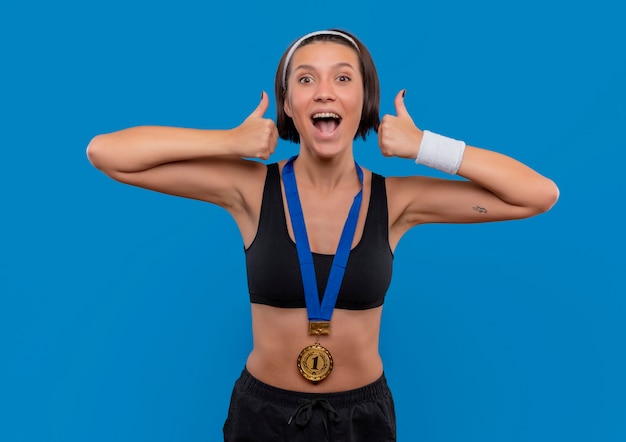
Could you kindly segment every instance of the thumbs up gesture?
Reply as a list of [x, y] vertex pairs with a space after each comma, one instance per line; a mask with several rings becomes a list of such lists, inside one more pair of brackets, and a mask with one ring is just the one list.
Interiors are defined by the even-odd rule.
[[263, 117], [269, 106], [269, 99], [267, 93], [262, 92], [261, 101], [255, 110], [237, 127], [231, 130], [233, 136], [231, 140], [235, 153], [241, 157], [267, 159], [275, 150], [278, 140], [278, 131], [274, 121]]
[[394, 101], [396, 111], [396, 115], [385, 115], [382, 120], [378, 130], [378, 136], [379, 146], [383, 155], [388, 157], [395, 156], [405, 158], [416, 158], [422, 138], [422, 131], [416, 127], [404, 104], [404, 98], [405, 90], [401, 90], [397, 95]]

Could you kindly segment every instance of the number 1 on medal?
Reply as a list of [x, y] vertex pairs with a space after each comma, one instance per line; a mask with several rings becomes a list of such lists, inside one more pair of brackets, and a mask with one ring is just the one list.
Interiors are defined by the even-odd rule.
[[317, 370], [318, 368], [318, 362], [319, 356], [315, 356], [313, 359], [313, 365], [312, 369]]

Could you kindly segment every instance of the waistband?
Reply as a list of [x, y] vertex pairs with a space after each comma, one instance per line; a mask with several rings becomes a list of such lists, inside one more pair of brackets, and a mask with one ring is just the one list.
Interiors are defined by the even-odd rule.
[[340, 408], [352, 407], [357, 403], [376, 401], [387, 397], [391, 395], [384, 373], [379, 379], [370, 384], [354, 389], [341, 392], [323, 393], [318, 393], [300, 392], [283, 389], [266, 384], [252, 376], [245, 367], [240, 377], [237, 381], [236, 386], [241, 391], [263, 400], [270, 401], [283, 404], [287, 406], [296, 406], [302, 403], [304, 400], [325, 399], [335, 407]]

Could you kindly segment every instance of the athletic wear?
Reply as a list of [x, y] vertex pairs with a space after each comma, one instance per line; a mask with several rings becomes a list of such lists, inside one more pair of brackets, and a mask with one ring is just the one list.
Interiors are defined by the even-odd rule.
[[[300, 267], [295, 244], [288, 233], [282, 194], [280, 174], [278, 164], [274, 163], [268, 166], [257, 234], [253, 242], [246, 251], [246, 257], [248, 284], [251, 302], [285, 308], [306, 308]], [[371, 192], [367, 215], [361, 240], [350, 252], [343, 281], [335, 307], [340, 309], [361, 310], [377, 307], [383, 304], [384, 298], [391, 281], [393, 255], [388, 242], [388, 219], [385, 181], [383, 177], [373, 173], [371, 183]], [[313, 254], [319, 295], [321, 301], [329, 275], [334, 255]]]
[[273, 387], [258, 380], [244, 369], [234, 388], [229, 409], [228, 417], [223, 428], [225, 442], [297, 442], [301, 441], [358, 442], [392, 442], [396, 440], [395, 410], [392, 397], [384, 376], [372, 384], [357, 389], [336, 393], [299, 393]]

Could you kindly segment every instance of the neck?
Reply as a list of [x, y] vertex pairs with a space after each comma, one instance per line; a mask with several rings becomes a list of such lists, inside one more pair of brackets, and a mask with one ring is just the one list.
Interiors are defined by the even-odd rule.
[[331, 191], [343, 184], [356, 182], [358, 185], [358, 178], [356, 172], [355, 161], [351, 150], [330, 158], [324, 158], [319, 156], [313, 155], [306, 149], [301, 149], [297, 159], [294, 164], [294, 168], [299, 184], [307, 184], [321, 191]]

